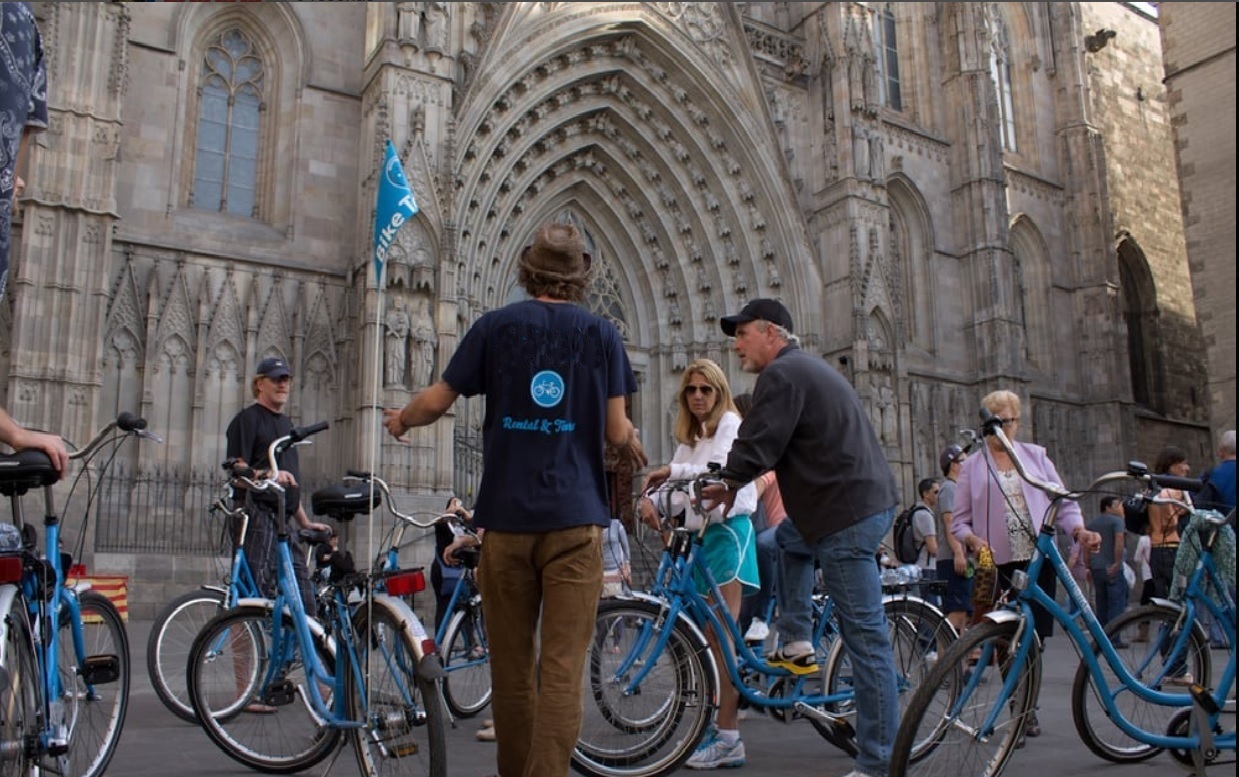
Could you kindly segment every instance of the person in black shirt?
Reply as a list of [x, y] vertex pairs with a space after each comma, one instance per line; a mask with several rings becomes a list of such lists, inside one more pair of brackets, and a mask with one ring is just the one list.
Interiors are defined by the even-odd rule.
[[[258, 365], [252, 387], [255, 403], [243, 409], [231, 421], [226, 432], [227, 456], [254, 468], [257, 477], [264, 477], [270, 467], [266, 453], [271, 442], [290, 433], [295, 428], [283, 411], [289, 396], [292, 378], [288, 365], [281, 358], [264, 358]], [[255, 493], [252, 500], [253, 508], [245, 543], [246, 556], [256, 583], [264, 595], [274, 597], [276, 585], [277, 496], [273, 493]], [[298, 454], [294, 447], [280, 454], [278, 482], [285, 487], [285, 514], [296, 518], [301, 527], [330, 531], [326, 524], [311, 522], [300, 503]], [[314, 589], [306, 563], [306, 555], [296, 537], [295, 527], [291, 527], [291, 553], [303, 602], [309, 615], [316, 613]]]

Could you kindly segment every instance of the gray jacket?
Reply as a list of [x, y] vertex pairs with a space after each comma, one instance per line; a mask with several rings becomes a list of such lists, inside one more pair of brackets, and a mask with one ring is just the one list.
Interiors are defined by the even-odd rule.
[[728, 457], [726, 469], [740, 482], [749, 482], [768, 469], [775, 470], [789, 518], [810, 544], [898, 504], [897, 485], [860, 398], [847, 380], [822, 359], [811, 355], [790, 344], [759, 374], [754, 390], [753, 407], [745, 417]]

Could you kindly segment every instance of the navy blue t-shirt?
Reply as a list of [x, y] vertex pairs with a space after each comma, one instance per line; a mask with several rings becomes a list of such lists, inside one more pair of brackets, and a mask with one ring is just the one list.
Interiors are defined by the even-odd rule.
[[535, 533], [591, 524], [605, 527], [610, 521], [604, 463], [606, 400], [636, 392], [637, 385], [620, 336], [613, 324], [573, 304], [531, 300], [515, 303], [483, 315], [468, 331], [443, 374], [444, 381], [461, 395], [486, 395], [484, 427], [484, 470], [474, 511], [476, 527], [499, 531]]

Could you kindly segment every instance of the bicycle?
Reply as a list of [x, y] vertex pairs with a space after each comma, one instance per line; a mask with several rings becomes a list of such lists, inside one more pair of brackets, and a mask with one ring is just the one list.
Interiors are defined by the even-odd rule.
[[[674, 772], [693, 754], [714, 714], [720, 671], [704, 635], [706, 626], [730, 637], [732, 649], [723, 651], [726, 674], [738, 690], [742, 704], [764, 710], [784, 723], [806, 717], [824, 738], [853, 756], [856, 752], [851, 718], [853, 693], [841, 639], [836, 639], [830, 600], [822, 596], [815, 608], [813, 640], [821, 669], [800, 673], [770, 664], [744, 643], [742, 632], [728, 609], [700, 551], [705, 520], [699, 530], [664, 523], [668, 536], [651, 591], [600, 602], [589, 666], [585, 719], [572, 758], [577, 771], [597, 777], [654, 777]], [[913, 669], [899, 679], [904, 691], [916, 685], [929, 651], [944, 652], [955, 634], [941, 613], [920, 599], [895, 597], [885, 603], [889, 623], [898, 636], [892, 646], [907, 657], [897, 665]], [[717, 476], [709, 473], [693, 480], [668, 481], [667, 491], [698, 490]], [[696, 575], [707, 581], [713, 604], [697, 591]], [[768, 678], [765, 683], [746, 681], [746, 676]], [[615, 643], [621, 648], [616, 653], [605, 647]], [[929, 645], [921, 640], [926, 633], [932, 636]]]
[[[492, 693], [489, 654], [480, 596], [475, 577], [479, 554], [477, 548], [466, 548], [455, 553], [464, 571], [457, 580], [445, 614], [435, 636], [444, 675], [440, 684], [444, 702], [454, 719], [473, 717], [489, 704]], [[349, 471], [344, 481], [354, 483], [373, 484], [386, 500], [389, 510], [400, 522], [385, 552], [388, 566], [396, 566], [405, 530], [409, 525], [423, 529], [441, 522], [455, 522], [463, 532], [472, 533], [455, 514], [441, 514], [428, 524], [416, 522], [414, 516], [398, 511], [385, 480], [369, 473]]]
[[[0, 455], [0, 493], [11, 498], [13, 523], [4, 534], [7, 540], [0, 558], [0, 673], [0, 773], [18, 775], [47, 772], [93, 777], [103, 774], [118, 744], [126, 716], [131, 672], [126, 631], [119, 611], [109, 599], [83, 583], [71, 585], [66, 578], [73, 566], [72, 555], [61, 550], [61, 521], [56, 511], [52, 486], [61, 478], [43, 451], [30, 450]], [[145, 431], [146, 420], [123, 412], [69, 459], [91, 461], [106, 443], [114, 443], [108, 465], [125, 439], [134, 436], [159, 441], [158, 437]], [[42, 488], [44, 503], [44, 552], [37, 554], [38, 539], [35, 527], [24, 522], [21, 497], [32, 488]], [[91, 492], [85, 511], [88, 517], [97, 490]]]
[[[425, 588], [422, 569], [334, 570], [321, 623], [305, 611], [292, 561], [286, 520], [280, 522], [277, 543], [277, 593], [275, 599], [246, 599], [212, 619], [194, 641], [190, 655], [187, 680], [191, 702], [204, 731], [231, 759], [269, 773], [291, 773], [310, 768], [337, 751], [345, 731], [350, 733], [359, 767], [365, 776], [406, 775], [444, 777], [446, 770], [444, 714], [435, 684], [442, 674], [433, 644], [415, 614], [401, 598]], [[283, 489], [277, 484], [279, 454], [293, 444], [327, 428], [326, 422], [301, 428], [271, 442], [268, 451], [271, 473], [264, 479], [238, 478], [245, 487], [258, 491], [274, 490], [283, 517]]]
[[[207, 584], [173, 598], [155, 617], [148, 637], [147, 648], [147, 669], [149, 678], [157, 696], [168, 710], [186, 722], [198, 723], [188, 696], [185, 670], [192, 643], [207, 622], [224, 610], [234, 608], [241, 599], [263, 596], [257, 586], [244, 550], [249, 521], [249, 492], [244, 490], [245, 500], [238, 505], [231, 477], [248, 473], [248, 468], [237, 469], [235, 460], [230, 459], [221, 466], [230, 475], [226, 484], [227, 494], [215, 500], [208, 511], [213, 515], [221, 514], [229, 525], [224, 528], [233, 547], [231, 562], [222, 584]], [[323, 538], [312, 530], [301, 529], [298, 536], [310, 548]], [[315, 514], [323, 514], [315, 501]]]
[[[1156, 753], [1155, 748], [1170, 748], [1189, 755], [1200, 775], [1206, 762], [1215, 760], [1219, 750], [1235, 749], [1234, 730], [1222, 731], [1217, 720], [1223, 711], [1233, 714], [1234, 704], [1226, 700], [1235, 680], [1235, 647], [1231, 645], [1227, 667], [1215, 691], [1207, 689], [1212, 667], [1207, 638], [1191, 617], [1202, 598], [1202, 582], [1220, 583], [1210, 554], [1211, 538], [1188, 585], [1184, 608], [1164, 600], [1128, 613], [1102, 627], [1066, 565], [1054, 539], [1057, 514], [1065, 500], [1078, 500], [1112, 482], [1136, 479], [1152, 486], [1194, 490], [1200, 481], [1146, 473], [1142, 465], [1100, 476], [1086, 492], [1073, 492], [1030, 476], [996, 418], [983, 410], [984, 435], [997, 437], [1023, 480], [1053, 497], [1026, 571], [1016, 573], [1007, 600], [956, 641], [913, 695], [898, 730], [890, 767], [892, 774], [999, 776], [1020, 744], [1026, 720], [1037, 702], [1041, 672], [1041, 651], [1030, 608], [1035, 603], [1047, 610], [1062, 627], [1083, 661], [1073, 689], [1073, 715], [1078, 729], [1093, 751], [1113, 760], [1140, 760]], [[1141, 747], [1132, 748], [1095, 729], [1099, 716], [1087, 714], [1089, 698], [1101, 705], [1112, 724]], [[1060, 606], [1037, 582], [1047, 562], [1067, 592], [1068, 606]], [[1122, 656], [1109, 635], [1125, 635], [1129, 626], [1141, 622], [1151, 624], [1146, 643], [1133, 638], [1120, 643]], [[1228, 592], [1222, 605], [1207, 605], [1234, 633], [1235, 609]], [[1164, 689], [1185, 670], [1193, 673], [1196, 683], [1176, 694]], [[1205, 520], [1213, 533], [1225, 519], [1215, 513]]]

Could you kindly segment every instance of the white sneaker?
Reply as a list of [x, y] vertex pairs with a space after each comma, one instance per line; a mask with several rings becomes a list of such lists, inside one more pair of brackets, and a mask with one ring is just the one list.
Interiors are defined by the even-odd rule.
[[745, 642], [755, 643], [764, 642], [769, 635], [769, 628], [764, 620], [755, 617], [752, 620], [744, 636]]
[[686, 763], [685, 768], [693, 770], [706, 770], [742, 767], [745, 763], [745, 751], [743, 741], [738, 739], [734, 744], [728, 745], [719, 738], [714, 738], [704, 740]]

